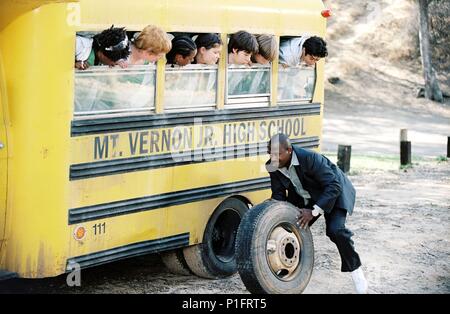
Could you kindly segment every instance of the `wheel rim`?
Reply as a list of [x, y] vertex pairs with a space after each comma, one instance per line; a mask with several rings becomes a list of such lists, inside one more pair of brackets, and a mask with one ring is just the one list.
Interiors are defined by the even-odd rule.
[[231, 208], [227, 208], [219, 215], [214, 225], [212, 233], [212, 239], [211, 243], [214, 254], [220, 261], [225, 262], [229, 262], [234, 259], [235, 253], [235, 241], [237, 232], [241, 219], [240, 215], [235, 209]]
[[266, 245], [266, 254], [268, 265], [273, 274], [279, 279], [285, 281], [290, 281], [296, 274], [299, 268], [301, 257], [302, 242], [300, 236], [296, 231], [295, 227], [290, 224], [282, 224], [273, 228], [268, 237]]

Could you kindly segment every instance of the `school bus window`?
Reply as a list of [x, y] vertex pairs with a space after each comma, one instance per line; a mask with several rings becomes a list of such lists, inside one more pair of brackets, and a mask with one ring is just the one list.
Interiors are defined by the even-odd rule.
[[[155, 89], [156, 67], [153, 63], [161, 53], [150, 55], [143, 52], [148, 46], [141, 46], [151, 38], [156, 37], [161, 38], [162, 46], [167, 52], [170, 47], [170, 41], [163, 30], [155, 26], [149, 25], [139, 32], [135, 32], [134, 36], [124, 28], [111, 27], [100, 32], [77, 32], [76, 36], [75, 65], [74, 116], [77, 117], [127, 112], [153, 112], [155, 105]], [[136, 53], [140, 58], [135, 58]]]
[[166, 68], [165, 78], [164, 107], [166, 111], [183, 111], [210, 110], [214, 109], [216, 105], [217, 75], [217, 65], [192, 64], [183, 67], [167, 65]]
[[250, 68], [246, 66], [230, 65], [228, 69], [228, 77], [227, 86], [228, 91], [227, 104], [232, 104], [235, 102], [244, 101], [244, 98], [250, 98], [246, 100], [253, 98], [259, 102], [266, 102], [267, 104], [270, 96], [270, 77], [271, 69], [270, 65], [254, 65]]
[[316, 73], [315, 68], [299, 66], [295, 67], [286, 67], [280, 66], [278, 73], [278, 102], [311, 101], [313, 96], [316, 78]]
[[156, 69], [155, 65], [144, 65], [140, 66], [134, 66], [124, 69], [118, 67], [112, 68], [105, 66], [95, 66], [85, 70], [75, 70], [75, 116], [102, 114], [126, 112], [139, 111], [146, 111], [150, 112], [154, 111], [155, 105], [155, 87]]
[[299, 37], [282, 37], [280, 41], [279, 60], [280, 64], [279, 69], [278, 102], [303, 101], [311, 101], [313, 96], [316, 80], [316, 64], [320, 59], [325, 58], [328, 54], [326, 42], [321, 37], [304, 35]]
[[220, 49], [221, 45], [220, 37], [216, 34], [212, 33], [179, 33], [175, 32], [168, 35], [173, 37], [171, 41], [172, 47], [166, 57], [167, 61], [165, 72], [164, 111], [170, 112], [208, 110], [212, 110], [216, 107], [217, 93], [217, 83], [218, 67], [217, 63], [220, 55], [214, 54], [213, 50]]
[[256, 63], [252, 64], [252, 57], [259, 56], [258, 60], [263, 60], [259, 54], [259, 44], [256, 36], [245, 31], [240, 31], [231, 35], [228, 44], [228, 57], [227, 86], [227, 94], [225, 107], [230, 109], [232, 108], [255, 107], [268, 106], [270, 101], [271, 71], [271, 66], [269, 60], [265, 60], [260, 64]]

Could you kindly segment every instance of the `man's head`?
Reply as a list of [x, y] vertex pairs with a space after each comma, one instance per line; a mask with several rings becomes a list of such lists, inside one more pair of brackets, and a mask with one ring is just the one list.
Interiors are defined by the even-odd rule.
[[270, 161], [271, 166], [278, 168], [282, 168], [287, 166], [290, 164], [292, 155], [292, 146], [290, 142], [289, 137], [284, 134], [280, 133], [273, 136], [270, 140], [268, 144], [268, 152], [270, 155], [271, 163]]
[[229, 61], [230, 64], [238, 64], [245, 65], [250, 64], [251, 60], [250, 59], [252, 55], [258, 53], [258, 43], [256, 37], [252, 34], [245, 31], [240, 31], [230, 36], [231, 37], [228, 45]]
[[302, 55], [302, 59], [308, 66], [312, 66], [322, 58], [326, 57], [328, 55], [327, 46], [326, 42], [322, 38], [315, 36], [309, 38], [304, 42], [303, 46]]

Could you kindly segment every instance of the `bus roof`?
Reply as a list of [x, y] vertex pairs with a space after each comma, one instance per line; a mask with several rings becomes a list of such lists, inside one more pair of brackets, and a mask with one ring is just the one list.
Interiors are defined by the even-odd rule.
[[324, 7], [322, 0], [209, 0], [205, 6], [205, 1], [197, 0], [85, 0], [24, 0], [20, 1], [4, 0], [0, 2], [0, 30], [23, 13], [37, 8], [44, 5], [66, 2], [74, 2], [68, 5], [68, 16], [73, 15], [68, 21], [74, 21], [76, 31], [99, 31], [109, 27], [113, 24], [117, 26], [124, 26], [129, 30], [140, 30], [148, 24], [158, 25], [167, 31], [232, 33], [242, 29], [254, 33], [268, 33], [278, 35], [288, 35], [297, 36], [304, 33], [313, 33], [319, 35], [325, 35], [326, 19], [320, 15]]
[[92, 29], [103, 29], [113, 24], [125, 26], [131, 30], [139, 30], [149, 24], [155, 24], [161, 26], [167, 31], [202, 32], [232, 33], [242, 29], [255, 33], [268, 33], [280, 35], [297, 35], [304, 32], [309, 32], [323, 35], [325, 31], [326, 19], [320, 15], [324, 7], [322, 0], [209, 0], [205, 6], [205, 1], [197, 0], [155, 0], [151, 1], [143, 0], [126, 1], [120, 0], [80, 0], [81, 24], [79, 30]]
[[36, 9], [41, 6], [67, 2], [73, 4], [68, 4], [68, 14], [77, 15], [73, 19], [77, 31], [98, 31], [109, 27], [113, 24], [117, 26], [124, 26], [131, 30], [140, 30], [148, 24], [154, 24], [160, 26], [167, 31], [232, 33], [242, 29], [255, 33], [268, 33], [278, 35], [297, 35], [303, 33], [312, 33], [325, 36], [326, 19], [320, 16], [324, 6], [321, 0], [210, 0], [205, 5], [205, 1], [195, 0], [95, 0], [1, 0], [0, 5], [0, 30], [24, 13]]

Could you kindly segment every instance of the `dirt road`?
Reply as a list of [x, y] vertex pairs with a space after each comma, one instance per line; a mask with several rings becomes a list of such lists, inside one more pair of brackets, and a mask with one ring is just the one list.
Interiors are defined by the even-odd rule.
[[[358, 196], [354, 215], [348, 219], [348, 227], [355, 233], [354, 238], [355, 244], [363, 262], [370, 286], [370, 293], [450, 293], [450, 166], [448, 162], [439, 163], [434, 160], [422, 160], [408, 171], [399, 170], [395, 159], [372, 157], [355, 157], [354, 169], [350, 177], [357, 190]], [[192, 276], [179, 276], [167, 273], [158, 255], [149, 255], [84, 270], [81, 274], [81, 287], [67, 287], [65, 276], [40, 280], [14, 279], [0, 282], [0, 292], [41, 293], [229, 293], [248, 293], [238, 275], [222, 280], [207, 280]], [[313, 275], [305, 293], [354, 293], [350, 275], [340, 272], [340, 259], [336, 248], [324, 234], [324, 219], [320, 218], [312, 227], [315, 245], [315, 265]]]

